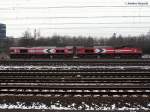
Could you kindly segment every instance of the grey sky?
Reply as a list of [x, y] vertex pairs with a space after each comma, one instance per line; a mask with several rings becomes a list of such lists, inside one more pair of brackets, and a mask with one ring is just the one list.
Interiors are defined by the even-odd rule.
[[[21, 36], [24, 31], [28, 29], [32, 32], [35, 28], [40, 31], [42, 35], [46, 36], [55, 34], [76, 36], [80, 35], [87, 36], [111, 36], [115, 32], [118, 34], [128, 35], [128, 34], [132, 35], [136, 35], [148, 32], [150, 28], [150, 8], [149, 4], [150, 0], [1, 0], [0, 5], [0, 22], [7, 24], [7, 35], [16, 37]], [[128, 5], [127, 2], [142, 3], [149, 3], [142, 6], [138, 4], [134, 5]]]

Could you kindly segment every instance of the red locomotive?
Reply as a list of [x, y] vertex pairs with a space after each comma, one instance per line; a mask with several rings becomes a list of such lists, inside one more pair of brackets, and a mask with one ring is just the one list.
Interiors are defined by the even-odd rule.
[[141, 58], [142, 54], [142, 50], [140, 48], [124, 47], [116, 48], [108, 46], [102, 46], [86, 47], [82, 47], [78, 46], [74, 47], [72, 46], [68, 46], [70, 47], [10, 47], [10, 58], [25, 58], [29, 59], [30, 58], [46, 58], [50, 59], [55, 58], [75, 58], [73, 57], [80, 58]]

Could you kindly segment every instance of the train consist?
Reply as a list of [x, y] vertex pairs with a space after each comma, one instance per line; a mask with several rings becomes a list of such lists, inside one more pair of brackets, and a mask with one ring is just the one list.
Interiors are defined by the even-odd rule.
[[43, 59], [44, 58], [48, 59], [59, 58], [141, 58], [142, 54], [142, 50], [140, 48], [126, 47], [115, 48], [110, 46], [96, 46], [92, 47], [72, 46], [67, 46], [65, 47], [11, 47], [9, 48], [10, 54], [10, 58], [15, 59], [21, 58], [25, 59], [24, 58], [28, 59], [37, 58]]

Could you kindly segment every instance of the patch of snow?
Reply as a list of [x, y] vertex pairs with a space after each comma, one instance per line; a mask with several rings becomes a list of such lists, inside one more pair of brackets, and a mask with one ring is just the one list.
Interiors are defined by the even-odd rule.
[[[115, 104], [110, 105], [112, 106], [105, 105], [107, 104], [102, 104], [102, 106], [101, 107], [93, 103], [91, 104], [93, 105], [89, 105], [84, 102], [80, 103], [82, 104], [76, 108], [75, 109], [76, 105], [77, 104], [73, 103], [65, 107], [58, 101], [59, 102], [57, 102], [54, 104], [50, 106], [49, 107], [42, 103], [36, 102], [38, 103], [33, 102], [30, 106], [26, 106], [25, 103], [18, 102], [17, 101], [15, 105], [13, 104], [0, 104], [0, 109], [49, 109], [54, 110], [52, 109], [59, 110], [83, 110], [81, 109], [90, 110], [127, 110], [134, 111], [139, 110], [143, 109], [141, 110], [146, 110], [146, 111], [150, 110], [150, 108], [143, 107], [139, 105], [136, 105], [138, 106], [132, 108], [132, 106], [128, 103], [125, 104], [131, 107], [124, 107], [126, 106], [118, 108], [117, 108]], [[150, 104], [146, 105], [149, 107], [150, 107]]]
[[30, 65], [26, 66], [22, 65], [24, 66], [5, 66], [1, 65], [0, 68], [0, 70], [73, 70], [84, 69], [82, 70], [87, 69], [96, 69], [109, 70], [113, 69], [114, 70], [119, 70], [134, 69], [138, 69], [136, 70], [141, 69], [146, 70], [150, 69], [150, 66], [66, 66], [68, 65], [62, 66], [55, 66], [57, 65], [49, 66], [36, 66]]

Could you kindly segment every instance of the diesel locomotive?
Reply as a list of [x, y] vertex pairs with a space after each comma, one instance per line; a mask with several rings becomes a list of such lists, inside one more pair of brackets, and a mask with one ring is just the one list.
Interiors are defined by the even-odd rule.
[[45, 59], [62, 58], [97, 58], [95, 59], [102, 58], [141, 58], [142, 54], [142, 50], [140, 48], [132, 47], [117, 47], [119, 48], [108, 46], [95, 46], [91, 47], [75, 46], [67, 46], [65, 47], [10, 47], [9, 50], [10, 58], [15, 59], [21, 58], [25, 59], [29, 59], [36, 58]]

